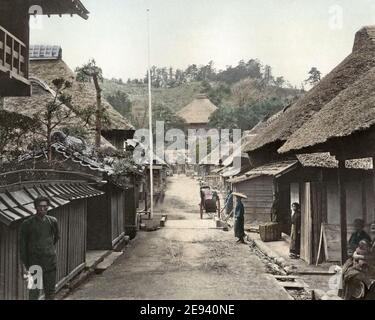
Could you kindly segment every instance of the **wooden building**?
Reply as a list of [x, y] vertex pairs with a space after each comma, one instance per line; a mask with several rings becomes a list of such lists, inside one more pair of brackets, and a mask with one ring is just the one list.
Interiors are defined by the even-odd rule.
[[[63, 60], [63, 51], [61, 47], [57, 46], [52, 46], [34, 45], [30, 47], [30, 76], [37, 81], [43, 84], [45, 88], [53, 88], [52, 81], [57, 78], [63, 78], [72, 83], [72, 87], [65, 90], [65, 93], [72, 96], [72, 109], [81, 111], [96, 104], [96, 92], [93, 84], [88, 82], [78, 82], [73, 71], [69, 67]], [[111, 106], [106, 99], [102, 96], [102, 105], [107, 115], [108, 121], [103, 122], [102, 136], [119, 150], [123, 151], [125, 148], [125, 141], [133, 138], [135, 130], [131, 123]], [[17, 108], [22, 109], [22, 104], [18, 105], [14, 99], [5, 99], [5, 108], [9, 105], [12, 107], [13, 111], [17, 111]], [[93, 120], [89, 124], [91, 130], [95, 131], [95, 124]], [[39, 92], [35, 91], [40, 98]]]
[[143, 186], [144, 181], [143, 176], [143, 171], [137, 171], [139, 172], [134, 174], [130, 175], [130, 183], [126, 186], [125, 193], [125, 213], [124, 224], [125, 234], [129, 236], [132, 240], [136, 235], [139, 228], [138, 223], [138, 219], [137, 212], [140, 207], [140, 191]]
[[250, 131], [245, 131], [241, 139], [240, 143], [236, 144], [231, 142], [227, 143], [221, 143], [209, 154], [200, 161], [200, 175], [204, 180], [208, 184], [213, 188], [225, 192], [230, 185], [228, 184], [228, 180], [235, 176], [239, 176], [250, 170], [250, 165], [249, 158], [247, 153], [242, 152], [244, 146], [252, 139], [253, 135]]
[[[230, 180], [233, 190], [247, 195], [248, 199], [243, 200], [245, 208], [245, 222], [252, 225], [257, 225], [269, 222], [278, 222], [284, 233], [290, 234], [290, 212], [291, 204], [297, 201], [301, 206], [302, 219], [301, 234], [301, 258], [309, 263], [314, 263], [318, 260], [319, 246], [323, 223], [327, 231], [332, 230], [330, 242], [325, 253], [320, 255], [321, 260], [336, 262], [340, 261], [340, 247], [333, 231], [338, 230], [340, 217], [339, 210], [339, 202], [337, 176], [338, 163], [335, 158], [326, 153], [319, 153], [315, 154], [300, 154], [293, 160], [276, 161], [253, 169], [243, 175]], [[345, 184], [348, 191], [345, 202], [350, 209], [350, 222], [357, 218], [362, 218], [367, 222], [372, 217], [375, 208], [372, 195], [373, 189], [372, 182], [372, 163], [367, 160], [347, 162], [345, 171], [348, 178]], [[353, 226], [348, 223], [349, 233], [353, 230]]]
[[88, 250], [111, 250], [116, 248], [124, 240], [125, 234], [125, 194], [124, 189], [111, 183], [108, 183], [99, 189], [103, 191], [103, 195], [93, 199], [88, 203], [87, 228], [87, 246]]
[[[70, 172], [49, 171], [48, 176], [50, 180], [45, 179], [46, 172], [42, 170], [21, 170], [16, 172], [9, 172], [0, 175], [1, 184], [0, 191], [0, 299], [11, 300], [27, 299], [26, 283], [22, 276], [22, 268], [19, 253], [19, 229], [21, 222], [35, 213], [33, 202], [39, 195], [47, 196], [51, 202], [51, 207], [48, 214], [57, 218], [61, 235], [60, 239], [57, 245], [57, 291], [85, 267], [87, 223], [87, 199], [103, 194], [89, 185], [85, 180], [81, 180]], [[8, 180], [8, 185], [3, 183]]]
[[[153, 165], [153, 183], [154, 205], [156, 205], [163, 202], [164, 200], [165, 191], [167, 186], [167, 170], [171, 169], [167, 162], [161, 158], [154, 154]], [[151, 193], [150, 168], [151, 169], [150, 163], [150, 159], [148, 156], [145, 156], [140, 158], [136, 161], [138, 165], [143, 167], [144, 169], [142, 173], [143, 177], [137, 177], [138, 193], [139, 197], [138, 199], [142, 208], [139, 212], [149, 212], [150, 207]], [[132, 139], [132, 144], [134, 148], [136, 147], [143, 151], [145, 155], [149, 154], [150, 150], [149, 147], [144, 145], [138, 141]]]
[[[337, 263], [341, 261], [340, 233], [340, 206], [338, 178], [338, 163], [335, 158], [327, 153], [317, 153], [296, 155], [300, 165], [289, 173], [276, 180], [280, 191], [280, 202], [278, 210], [283, 210], [282, 207], [295, 202], [300, 203], [302, 216], [301, 233], [301, 258], [311, 264], [316, 262], [327, 261]], [[345, 165], [345, 173], [348, 178], [345, 182], [345, 188], [349, 191], [346, 195], [344, 200], [350, 211], [346, 237], [349, 238], [354, 229], [353, 222], [358, 217], [368, 222], [374, 211], [374, 204], [372, 178], [372, 162], [367, 159], [359, 161], [348, 161]], [[325, 238], [330, 242], [323, 245], [322, 241], [323, 233]], [[289, 199], [286, 197], [289, 192]], [[283, 211], [279, 213], [283, 216]]]
[[[349, 203], [345, 199], [348, 194], [352, 194], [353, 189], [348, 189], [348, 181], [354, 182], [344, 169], [349, 160], [354, 161], [363, 161], [364, 158], [373, 163], [375, 154], [373, 144], [374, 134], [375, 114], [373, 105], [375, 100], [374, 89], [375, 70], [373, 65], [362, 77], [348, 87], [323, 107], [316, 115], [295, 131], [279, 151], [283, 154], [294, 153], [303, 153], [328, 152], [336, 157], [338, 161], [337, 190], [339, 206], [338, 204], [341, 239], [341, 260], [345, 261], [347, 254], [347, 240], [348, 226], [352, 218], [352, 210]], [[364, 46], [375, 46], [374, 36], [375, 27], [365, 27], [360, 32], [362, 37], [357, 39], [353, 49], [354, 52], [360, 52]], [[373, 174], [368, 184], [372, 186], [372, 191], [366, 194], [369, 199], [374, 202]], [[375, 220], [374, 211], [364, 217], [367, 224]], [[359, 203], [364, 195], [356, 192], [356, 198]], [[367, 203], [362, 199], [363, 204]]]
[[[4, 102], [3, 107], [4, 111], [15, 113], [31, 118], [41, 113], [45, 112], [48, 104], [53, 103], [55, 98], [55, 94], [52, 86], [46, 82], [30, 74], [29, 80], [32, 88], [32, 95], [29, 97], [10, 97], [4, 98]], [[55, 130], [62, 130], [65, 128], [77, 127], [75, 128], [83, 128], [84, 120], [77, 116], [75, 112], [71, 110], [71, 116], [62, 122], [60, 124]], [[92, 124], [88, 124], [87, 129], [87, 136], [86, 138], [88, 143], [93, 145], [95, 140], [95, 131]], [[101, 141], [101, 148], [115, 150], [117, 149], [102, 136]], [[28, 145], [33, 141], [31, 140], [41, 138], [36, 134], [30, 134], [29, 139], [25, 139], [23, 149], [27, 151]], [[52, 56], [53, 55], [59, 56], [59, 50], [51, 51]], [[69, 106], [61, 105], [62, 110], [69, 110]], [[55, 76], [59, 78], [59, 75]]]
[[[36, 46], [30, 46], [30, 80], [33, 90], [32, 96], [27, 98], [21, 97], [14, 97], [6, 98], [4, 102], [4, 110], [15, 112], [27, 116], [32, 116], [45, 110], [46, 106], [54, 100], [54, 93], [52, 85], [52, 81], [58, 77], [72, 82], [72, 87], [65, 91], [72, 96], [72, 105], [75, 110], [81, 110], [92, 106], [96, 100], [95, 90], [91, 83], [80, 83], [75, 80], [75, 75], [63, 61], [61, 47], [55, 46]], [[89, 209], [89, 230], [97, 230], [97, 226], [91, 224], [100, 223], [95, 221], [102, 221], [106, 215], [110, 222], [106, 227], [103, 237], [110, 238], [113, 244], [124, 238], [125, 230], [125, 197], [137, 196], [131, 191], [127, 191], [127, 185], [118, 186], [109, 182], [108, 186], [102, 188], [107, 194], [103, 197], [107, 203], [106, 210], [98, 212], [98, 219], [91, 219], [91, 215], [96, 214], [94, 209], [93, 214]], [[101, 147], [113, 153], [116, 149], [123, 151], [125, 146], [125, 140], [133, 137], [134, 127], [103, 98], [103, 105], [108, 115], [109, 123], [103, 126]], [[78, 158], [72, 157], [72, 152], [62, 144], [56, 143], [54, 152], [61, 157], [70, 157], [70, 164], [77, 171], [84, 172], [86, 169], [100, 176], [113, 173], [112, 165], [104, 165], [89, 157], [77, 154]], [[59, 125], [58, 129], [73, 127], [81, 127], [84, 121], [73, 113], [71, 117]], [[105, 249], [109, 246], [108, 242], [104, 245], [98, 235], [92, 235], [89, 231], [90, 248], [100, 247]], [[95, 142], [95, 124], [90, 122], [87, 129], [88, 133], [87, 139], [89, 145]], [[72, 144], [83, 144], [82, 140], [77, 139]], [[94, 246], [92, 240], [98, 236], [98, 243]], [[109, 138], [116, 146], [109, 142], [105, 137]], [[136, 202], [135, 197], [130, 203]], [[89, 155], [92, 150], [86, 150]], [[135, 172], [129, 172], [130, 176]], [[68, 109], [64, 104], [62, 107]]]
[[[167, 174], [166, 174], [168, 166], [164, 161], [160, 159], [159, 161], [157, 160], [154, 161], [153, 170], [153, 181], [154, 201], [154, 205], [157, 205], [163, 203], [165, 195], [167, 184]], [[151, 166], [147, 165], [145, 171], [145, 188], [148, 201], [145, 207], [146, 212], [150, 207], [150, 184], [151, 186], [150, 177], [150, 167]]]
[[261, 125], [258, 136], [247, 145], [243, 151], [251, 153], [250, 159], [253, 166], [261, 165], [271, 160], [282, 159], [286, 157], [276, 151], [286, 142], [288, 138], [327, 104], [335, 98], [342, 92], [361, 78], [375, 66], [375, 44], [373, 35], [375, 27], [365, 27], [356, 33], [353, 50], [342, 62], [329, 73], [313, 88], [292, 105], [287, 107], [277, 114]]
[[76, 14], [87, 20], [88, 16], [88, 11], [79, 0], [6, 0], [2, 0], [0, 4], [0, 87], [0, 96], [4, 97], [11, 96], [29, 96], [31, 93], [31, 88], [29, 80], [29, 61], [28, 57], [30, 33], [29, 20], [29, 15], [49, 15]]
[[91, 200], [88, 205], [87, 212], [87, 250], [106, 250], [115, 249], [121, 246], [127, 234], [126, 230], [129, 226], [133, 226], [132, 234], [128, 235], [134, 237], [134, 224], [129, 221], [135, 221], [134, 208], [136, 197], [134, 190], [134, 182], [135, 176], [139, 174], [136, 167], [126, 172], [116, 173], [112, 165], [104, 163], [93, 158], [88, 157], [68, 149], [65, 145], [56, 143], [53, 147], [55, 151], [64, 161], [64, 167], [69, 166], [70, 169], [95, 176], [97, 183], [97, 188], [103, 192], [102, 195]]
[[[362, 91], [358, 90], [364, 87], [368, 88], [372, 71], [375, 66], [375, 56], [374, 27], [366, 27], [357, 32], [352, 53], [317, 85], [303, 96], [295, 103], [281, 111], [271, 119], [262, 124], [257, 136], [246, 146], [245, 151], [249, 153], [251, 165], [257, 167], [272, 162], [297, 159], [295, 153], [306, 154], [309, 150], [310, 143], [305, 143], [312, 137], [323, 133], [329, 136], [336, 133], [337, 137], [346, 136], [346, 131], [340, 131], [342, 118], [348, 123], [354, 119], [358, 119], [356, 130], [361, 130], [362, 126], [368, 129], [370, 121], [372, 109], [369, 105], [369, 95], [372, 89]], [[333, 148], [316, 148], [310, 149], [318, 154], [308, 156], [314, 158], [329, 157], [328, 162], [335, 162], [334, 167], [318, 166], [308, 170], [304, 168], [295, 179], [294, 185], [290, 180], [291, 198], [299, 199], [302, 206], [304, 234], [302, 238], [303, 243], [302, 257], [309, 262], [313, 262], [316, 258], [316, 252], [318, 235], [322, 229], [322, 223], [336, 222], [340, 220], [340, 235], [342, 243], [340, 247], [342, 260], [346, 259], [346, 244], [348, 233], [351, 227], [343, 213], [345, 207], [350, 206], [350, 219], [367, 216], [365, 220], [369, 223], [369, 215], [373, 209], [373, 199], [368, 168], [368, 159], [356, 163], [345, 163], [344, 159], [353, 159], [352, 151], [362, 147], [368, 139], [357, 140], [355, 145], [340, 144], [340, 156], [337, 151], [338, 143], [330, 145]], [[336, 110], [335, 116], [331, 118], [329, 125], [325, 117], [330, 113], [322, 114], [323, 110]], [[364, 113], [358, 112], [359, 106], [371, 110]], [[362, 158], [369, 157], [368, 153], [358, 153]], [[329, 155], [327, 151], [336, 156], [337, 160]], [[347, 110], [343, 112], [343, 106], [347, 103]], [[307, 147], [297, 147], [298, 142]], [[345, 194], [345, 187], [352, 191]], [[302, 156], [297, 156], [299, 161], [303, 160]], [[346, 97], [351, 93], [350, 99]]]
[[[23, 161], [19, 165], [25, 168], [36, 167], [46, 170], [51, 167], [55, 169], [74, 172], [79, 175], [84, 179], [89, 179], [95, 185], [97, 189], [102, 191], [102, 195], [96, 199], [92, 199], [89, 203], [87, 209], [87, 250], [103, 250], [114, 249], [122, 245], [126, 235], [125, 231], [128, 219], [133, 220], [137, 220], [135, 216], [126, 217], [127, 213], [134, 215], [134, 211], [131, 207], [136, 202], [136, 196], [133, 190], [134, 186], [132, 180], [138, 173], [137, 167], [132, 169], [131, 166], [125, 171], [116, 172], [112, 163], [118, 160], [108, 157], [103, 160], [97, 159], [90, 154], [90, 150], [85, 149], [85, 145], [80, 145], [76, 148], [72, 146], [69, 140], [74, 138], [69, 137], [67, 141], [61, 142], [56, 142], [52, 145], [53, 155], [53, 161], [51, 165], [43, 158], [43, 151], [23, 156]], [[125, 199], [134, 197], [128, 204]]]
[[[245, 194], [248, 198], [243, 200], [245, 211], [245, 223], [258, 225], [263, 223], [272, 221], [271, 213], [278, 187], [276, 181], [277, 178], [295, 168], [298, 163], [295, 159], [290, 161], [286, 161], [267, 164], [253, 169], [244, 174], [229, 180], [232, 185], [233, 191]], [[289, 212], [289, 202], [284, 207], [282, 212]], [[284, 194], [279, 196], [282, 198], [288, 197], [288, 194]]]

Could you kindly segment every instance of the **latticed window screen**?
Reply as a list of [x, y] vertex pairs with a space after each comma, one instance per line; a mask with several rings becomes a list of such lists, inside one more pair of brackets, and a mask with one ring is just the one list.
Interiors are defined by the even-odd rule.
[[31, 59], [59, 59], [61, 56], [61, 52], [62, 50], [60, 46], [37, 45], [31, 45], [29, 51], [30, 60]]

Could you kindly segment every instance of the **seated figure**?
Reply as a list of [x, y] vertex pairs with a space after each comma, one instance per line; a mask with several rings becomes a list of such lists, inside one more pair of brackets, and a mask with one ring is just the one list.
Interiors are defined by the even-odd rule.
[[369, 265], [370, 244], [365, 240], [361, 240], [358, 246], [353, 255], [353, 262], [354, 268], [360, 271], [367, 272]]

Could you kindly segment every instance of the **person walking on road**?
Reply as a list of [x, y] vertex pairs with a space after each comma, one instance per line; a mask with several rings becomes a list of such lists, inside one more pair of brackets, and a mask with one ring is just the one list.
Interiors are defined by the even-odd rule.
[[247, 198], [247, 196], [243, 194], [235, 192], [231, 193], [236, 197], [236, 205], [234, 215], [234, 227], [235, 237], [238, 238], [237, 242], [240, 243], [245, 243], [244, 236], [245, 238], [244, 225], [244, 207], [242, 201], [243, 198]]

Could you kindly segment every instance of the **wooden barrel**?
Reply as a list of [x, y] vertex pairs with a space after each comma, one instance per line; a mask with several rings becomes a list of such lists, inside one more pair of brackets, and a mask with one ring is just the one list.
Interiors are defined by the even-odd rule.
[[279, 224], [277, 223], [268, 223], [260, 225], [259, 226], [259, 231], [261, 240], [264, 242], [279, 241], [281, 238], [281, 229]]

